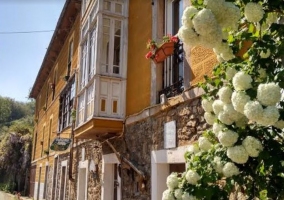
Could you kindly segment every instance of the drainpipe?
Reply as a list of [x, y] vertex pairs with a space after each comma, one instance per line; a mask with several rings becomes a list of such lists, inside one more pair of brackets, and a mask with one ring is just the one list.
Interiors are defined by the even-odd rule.
[[74, 128], [75, 122], [76, 121], [72, 120], [71, 136], [71, 141], [69, 155], [69, 179], [72, 183], [73, 182], [76, 180], [72, 177], [73, 169], [73, 152], [74, 136]]

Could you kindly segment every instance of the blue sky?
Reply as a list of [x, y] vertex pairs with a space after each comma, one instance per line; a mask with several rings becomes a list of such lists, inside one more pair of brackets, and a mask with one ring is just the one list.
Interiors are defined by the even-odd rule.
[[5, 97], [9, 97], [16, 100], [25, 102], [28, 101], [29, 92], [34, 82], [52, 36], [53, 32], [32, 33], [18, 34], [3, 34], [3, 32], [22, 32], [31, 31], [54, 30], [58, 19], [64, 4], [65, 0], [0, 0], [0, 96]]

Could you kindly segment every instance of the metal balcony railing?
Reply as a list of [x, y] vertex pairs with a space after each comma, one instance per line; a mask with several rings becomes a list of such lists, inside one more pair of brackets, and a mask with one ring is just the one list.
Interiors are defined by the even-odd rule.
[[182, 93], [184, 89], [183, 84], [183, 79], [182, 79], [177, 82], [165, 88], [160, 91], [159, 90], [159, 95], [160, 97], [163, 93], [167, 98], [172, 97], [178, 95]]

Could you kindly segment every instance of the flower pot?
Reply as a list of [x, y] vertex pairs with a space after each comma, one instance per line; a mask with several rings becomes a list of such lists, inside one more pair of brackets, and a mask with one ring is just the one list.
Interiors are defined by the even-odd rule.
[[172, 42], [166, 42], [168, 43], [163, 43], [155, 52], [155, 58], [154, 56], [153, 60], [156, 64], [159, 63], [163, 62], [166, 58], [174, 53], [174, 44], [176, 43]]

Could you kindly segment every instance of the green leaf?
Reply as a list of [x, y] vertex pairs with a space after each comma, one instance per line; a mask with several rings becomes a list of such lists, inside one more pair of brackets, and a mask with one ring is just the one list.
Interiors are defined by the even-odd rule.
[[267, 190], [262, 190], [262, 192], [261, 190], [259, 194], [260, 196], [260, 200], [267, 200], [268, 199], [267, 196]]

